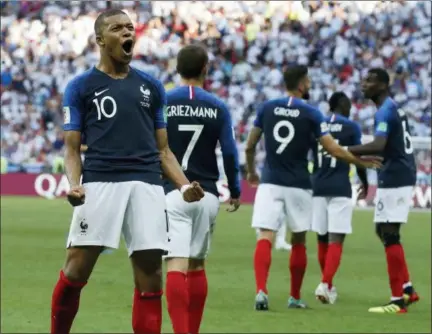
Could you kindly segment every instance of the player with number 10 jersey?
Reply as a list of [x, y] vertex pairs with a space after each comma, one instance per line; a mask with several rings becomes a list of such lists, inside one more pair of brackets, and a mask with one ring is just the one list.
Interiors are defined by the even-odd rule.
[[300, 291], [307, 263], [305, 243], [306, 233], [311, 228], [312, 214], [312, 194], [310, 176], [308, 168], [308, 154], [313, 145], [315, 140], [319, 140], [324, 149], [332, 155], [349, 163], [353, 163], [362, 166], [375, 166], [376, 162], [365, 162], [356, 158], [335, 142], [333, 138], [328, 132], [328, 127], [321, 112], [303, 101], [308, 98], [310, 84], [307, 67], [303, 66], [295, 66], [288, 69], [284, 74], [284, 80], [288, 93], [288, 97], [265, 102], [259, 107], [253, 129], [249, 136], [246, 151], [248, 170], [248, 180], [253, 184], [257, 184], [259, 179], [255, 168], [255, 148], [263, 133], [265, 138], [266, 158], [261, 180], [256, 194], [253, 212], [252, 227], [261, 231], [256, 247], [254, 261], [256, 287], [255, 310], [268, 310], [268, 300], [266, 284], [271, 260], [271, 249], [275, 234], [278, 229], [281, 215], [287, 217], [288, 225], [292, 232], [292, 249], [290, 261], [291, 283], [291, 295], [289, 299], [288, 306], [292, 308], [303, 308], [307, 306], [300, 300]]
[[165, 185], [169, 226], [169, 240], [167, 260], [167, 272], [166, 291], [168, 310], [175, 333], [198, 333], [204, 308], [207, 292], [207, 282], [204, 263], [208, 253], [219, 207], [219, 193], [215, 183], [220, 179], [216, 155], [216, 146], [220, 143], [228, 186], [231, 196], [231, 205], [230, 212], [236, 211], [239, 206], [240, 188], [238, 156], [230, 112], [221, 100], [203, 89], [208, 63], [207, 50], [199, 45], [188, 45], [180, 50], [177, 56], [177, 70], [181, 77], [182, 85], [167, 93], [168, 139], [170, 146], [186, 175], [192, 180], [199, 181], [205, 192], [205, 196], [199, 202], [189, 205], [182, 200], [180, 192], [168, 180]]

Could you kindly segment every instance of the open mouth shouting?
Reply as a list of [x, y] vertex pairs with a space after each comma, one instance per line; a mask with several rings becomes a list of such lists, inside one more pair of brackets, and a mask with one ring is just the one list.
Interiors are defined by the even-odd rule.
[[132, 55], [133, 48], [133, 44], [134, 44], [132, 39], [131, 39], [124, 41], [122, 45], [122, 48], [125, 54], [125, 55], [130, 56]]

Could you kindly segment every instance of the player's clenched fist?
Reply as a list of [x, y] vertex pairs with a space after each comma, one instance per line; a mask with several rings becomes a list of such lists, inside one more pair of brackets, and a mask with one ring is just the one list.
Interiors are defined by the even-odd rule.
[[255, 187], [258, 186], [259, 182], [259, 177], [257, 173], [255, 172], [251, 173], [248, 173], [247, 176], [247, 180], [251, 186]]
[[70, 204], [75, 207], [75, 206], [79, 206], [85, 203], [85, 191], [84, 187], [80, 185], [81, 186], [77, 186], [71, 187], [71, 188], [67, 195], [67, 198]]
[[196, 202], [203, 198], [204, 196], [204, 191], [201, 187], [198, 182], [195, 181], [190, 184], [191, 185], [183, 186], [181, 192], [182, 192], [183, 198], [186, 202]]

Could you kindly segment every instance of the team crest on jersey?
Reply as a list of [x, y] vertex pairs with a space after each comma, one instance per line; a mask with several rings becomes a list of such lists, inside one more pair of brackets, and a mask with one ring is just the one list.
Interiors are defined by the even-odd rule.
[[66, 107], [63, 107], [64, 120], [64, 124], [69, 124], [71, 120], [70, 117], [70, 108], [65, 106]]
[[150, 107], [150, 103], [151, 93], [150, 89], [145, 86], [146, 85], [141, 85], [140, 87], [140, 91], [142, 95], [143, 101], [141, 101], [141, 106], [148, 108]]

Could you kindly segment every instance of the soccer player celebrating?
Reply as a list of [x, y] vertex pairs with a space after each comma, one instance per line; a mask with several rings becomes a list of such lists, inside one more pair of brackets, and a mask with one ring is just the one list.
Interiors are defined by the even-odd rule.
[[390, 81], [388, 73], [384, 69], [374, 68], [369, 70], [367, 75], [362, 83], [362, 89], [365, 97], [372, 100], [378, 109], [375, 115], [375, 135], [373, 141], [364, 145], [349, 147], [349, 151], [357, 155], [380, 154], [384, 157], [383, 166], [379, 173], [374, 220], [376, 224], [376, 233], [383, 243], [385, 247], [387, 266], [392, 296], [389, 304], [383, 306], [370, 308], [368, 312], [379, 313], [406, 313], [406, 305], [418, 301], [419, 297], [411, 284], [403, 247], [400, 242], [400, 233], [401, 225], [407, 223], [413, 188], [416, 182], [416, 167], [413, 155], [413, 147], [406, 114], [404, 110], [399, 108], [395, 101], [390, 97], [389, 85]]
[[[315, 292], [316, 297], [322, 302], [332, 304], [336, 301], [337, 293], [333, 284], [333, 280], [340, 263], [345, 235], [351, 233], [352, 229], [351, 224], [353, 208], [351, 181], [349, 177], [350, 165], [342, 161], [337, 160], [326, 152], [320, 144], [314, 147], [314, 172], [312, 177], [313, 195], [313, 213], [312, 230], [318, 233], [318, 258], [322, 273], [322, 280]], [[348, 97], [342, 92], [335, 92], [328, 101], [332, 115], [326, 119], [331, 134], [341, 146], [361, 145], [361, 134], [360, 127], [349, 119], [351, 103]], [[361, 191], [359, 195], [360, 200], [366, 196], [368, 188], [366, 169], [357, 168], [357, 173], [362, 183]]]
[[[121, 10], [108, 10], [97, 17], [95, 24], [96, 41], [100, 49], [100, 61], [97, 66], [74, 78], [66, 88], [64, 96], [65, 164], [66, 172], [71, 188], [68, 194], [68, 201], [75, 207], [68, 239], [66, 260], [52, 296], [51, 322], [51, 333], [60, 334], [69, 333], [78, 309], [81, 290], [86, 284], [101, 252], [106, 248], [118, 248], [120, 235], [123, 234], [132, 264], [135, 286], [132, 313], [132, 325], [134, 333], [161, 333], [161, 305], [162, 285], [161, 268], [162, 256], [168, 242], [165, 198], [162, 183], [162, 172], [181, 191], [183, 199], [188, 202], [198, 201], [205, 195], [197, 183], [190, 184], [169, 148], [164, 113], [166, 98], [163, 86], [150, 76], [129, 66], [135, 41], [135, 29], [129, 17]], [[81, 136], [83, 132], [88, 147], [83, 167], [80, 152]]]
[[287, 69], [284, 75], [284, 81], [289, 95], [285, 98], [271, 100], [264, 103], [259, 107], [254, 125], [249, 136], [246, 149], [248, 172], [248, 181], [253, 185], [259, 184], [259, 179], [255, 167], [255, 148], [263, 133], [265, 138], [266, 158], [261, 181], [256, 194], [253, 212], [252, 227], [260, 229], [260, 236], [257, 242], [254, 258], [256, 289], [255, 310], [268, 310], [267, 281], [271, 260], [271, 250], [281, 214], [285, 215], [292, 234], [291, 241], [292, 247], [289, 266], [291, 275], [291, 295], [288, 302], [288, 308], [306, 308], [305, 303], [301, 300], [300, 292], [307, 263], [305, 243], [306, 239], [306, 232], [311, 228], [312, 212], [312, 200], [310, 174], [308, 168], [308, 153], [314, 142], [311, 137], [317, 138], [325, 150], [335, 157], [362, 167], [376, 167], [381, 165], [377, 160], [364, 161], [357, 158], [342, 147], [338, 145], [328, 131], [328, 127], [320, 111], [305, 103], [302, 99], [308, 99], [310, 83], [307, 67], [303, 66], [295, 66]]
[[207, 295], [207, 280], [205, 270], [205, 260], [208, 253], [219, 207], [219, 193], [216, 186], [219, 176], [216, 154], [216, 146], [220, 143], [225, 171], [231, 196], [229, 212], [234, 212], [239, 208], [240, 188], [238, 156], [230, 112], [225, 104], [218, 98], [207, 92], [203, 88], [208, 66], [208, 57], [206, 49], [198, 45], [188, 45], [180, 50], [177, 57], [177, 72], [181, 75], [182, 85], [170, 91], [167, 95], [168, 105], [167, 109], [168, 123], [167, 128], [169, 145], [188, 178], [199, 181], [205, 192], [204, 198], [198, 203], [185, 203], [180, 192], [172, 181], [165, 183], [168, 217], [170, 225], [167, 264], [166, 295], [169, 313], [175, 333], [198, 333]]

